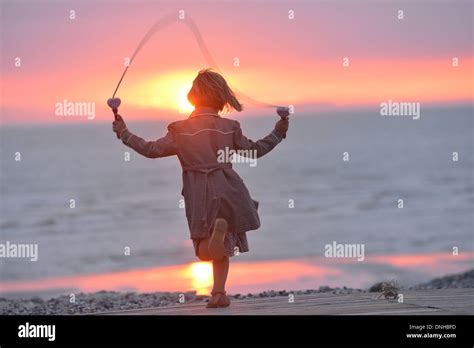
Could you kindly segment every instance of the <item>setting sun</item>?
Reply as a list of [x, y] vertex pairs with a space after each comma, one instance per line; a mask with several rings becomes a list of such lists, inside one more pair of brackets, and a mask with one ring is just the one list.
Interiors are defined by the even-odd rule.
[[156, 108], [165, 109], [185, 114], [191, 113], [194, 109], [187, 99], [187, 94], [192, 86], [192, 82], [195, 76], [194, 72], [175, 72], [157, 76], [150, 78], [140, 79], [133, 89], [127, 89], [126, 98], [131, 104], [132, 102], [137, 106], [143, 108]]
[[190, 103], [187, 98], [187, 95], [189, 91], [190, 87], [185, 85], [181, 89], [179, 93], [178, 109], [179, 113], [185, 114], [189, 114], [194, 110], [194, 106], [190, 104]]
[[197, 293], [200, 294], [208, 293], [210, 288], [212, 285], [213, 278], [212, 271], [212, 267], [211, 263], [207, 262], [196, 262], [190, 265], [190, 271], [192, 279], [192, 284]]

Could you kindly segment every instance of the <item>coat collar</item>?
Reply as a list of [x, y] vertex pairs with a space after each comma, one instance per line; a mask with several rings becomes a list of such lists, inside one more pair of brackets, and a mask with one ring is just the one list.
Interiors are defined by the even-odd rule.
[[211, 107], [196, 107], [194, 111], [191, 113], [190, 118], [200, 116], [214, 116], [219, 117], [221, 116], [217, 113], [220, 112], [216, 109]]

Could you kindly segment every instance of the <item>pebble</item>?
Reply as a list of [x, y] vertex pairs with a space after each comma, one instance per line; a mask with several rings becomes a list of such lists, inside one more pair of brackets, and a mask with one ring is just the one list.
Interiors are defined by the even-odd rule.
[[[100, 291], [95, 293], [87, 294], [81, 293], [77, 294], [75, 303], [69, 303], [69, 296], [64, 295], [46, 300], [36, 296], [29, 299], [8, 299], [0, 297], [0, 315], [16, 315], [20, 314], [31, 315], [51, 315], [93, 313], [131, 309], [167, 306], [178, 304], [181, 293], [161, 292], [139, 294], [131, 292], [122, 293], [113, 291]], [[333, 288], [326, 286], [320, 286], [318, 290], [312, 289], [289, 292], [285, 290], [278, 291], [272, 290], [261, 292], [257, 294], [248, 293], [247, 295], [237, 294], [228, 296], [240, 300], [281, 296], [287, 296], [291, 293], [297, 295], [323, 293], [342, 294], [381, 291], [381, 283], [376, 283], [367, 290], [349, 288], [345, 286]], [[474, 288], [474, 269], [467, 272], [435, 279], [427, 283], [416, 285], [408, 289], [470, 288]], [[184, 293], [186, 303], [205, 303], [210, 296], [198, 295], [193, 291]]]

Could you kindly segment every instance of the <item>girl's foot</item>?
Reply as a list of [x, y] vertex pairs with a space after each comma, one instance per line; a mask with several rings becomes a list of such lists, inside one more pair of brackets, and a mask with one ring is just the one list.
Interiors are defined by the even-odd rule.
[[226, 292], [222, 292], [212, 292], [212, 298], [211, 298], [206, 306], [206, 308], [221, 308], [228, 307], [230, 304], [230, 299], [226, 296]]
[[208, 250], [210, 255], [213, 260], [221, 260], [225, 255], [225, 249], [224, 242], [227, 229], [227, 223], [225, 219], [218, 218], [215, 221], [213, 232], [209, 240]]

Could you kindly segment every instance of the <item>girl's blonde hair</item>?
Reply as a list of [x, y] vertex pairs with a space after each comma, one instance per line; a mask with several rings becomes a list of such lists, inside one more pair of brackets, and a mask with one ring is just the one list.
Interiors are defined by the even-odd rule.
[[237, 99], [234, 92], [231, 90], [223, 76], [211, 69], [204, 69], [198, 72], [198, 76], [194, 79], [192, 87], [187, 96], [190, 103], [195, 106], [206, 106], [213, 107], [221, 111], [229, 112], [233, 109], [237, 111], [242, 111], [242, 104]]

